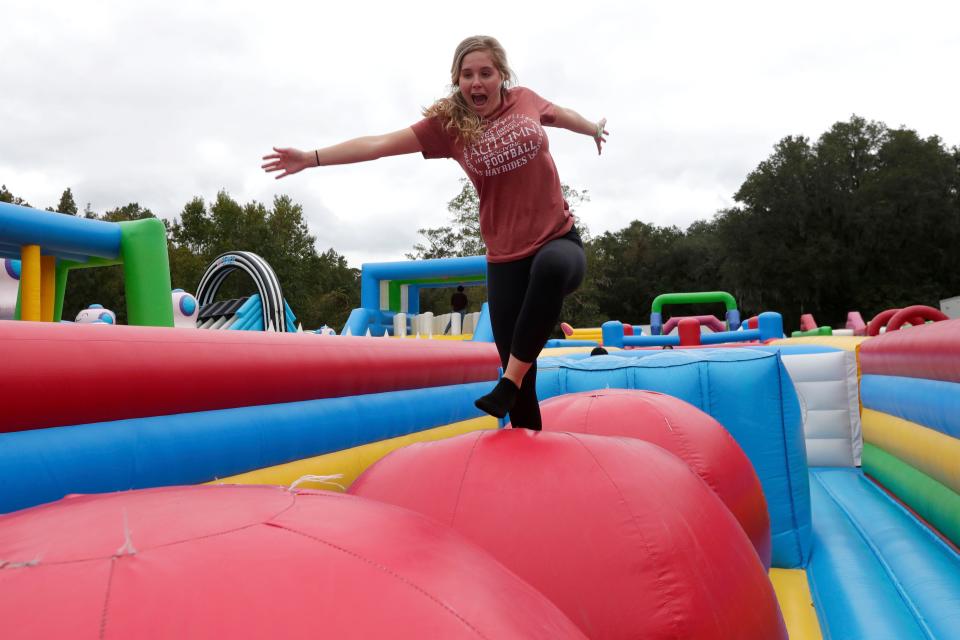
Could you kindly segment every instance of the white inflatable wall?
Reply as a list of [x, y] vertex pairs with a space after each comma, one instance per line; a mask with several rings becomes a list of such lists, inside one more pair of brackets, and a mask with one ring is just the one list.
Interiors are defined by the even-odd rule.
[[856, 355], [851, 351], [795, 355], [783, 355], [783, 361], [794, 383], [800, 402], [805, 434], [808, 465], [812, 467], [846, 467], [859, 466], [861, 462], [862, 440], [858, 393]]

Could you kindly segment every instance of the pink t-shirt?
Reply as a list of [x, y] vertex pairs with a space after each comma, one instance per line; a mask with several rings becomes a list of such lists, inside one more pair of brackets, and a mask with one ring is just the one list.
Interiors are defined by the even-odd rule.
[[487, 248], [487, 259], [491, 262], [504, 262], [516, 260], [532, 255], [544, 244], [569, 232], [575, 222], [562, 195], [559, 177], [549, 150], [548, 139], [541, 124], [552, 124], [556, 118], [554, 105], [527, 88], [515, 87], [507, 91], [501, 107], [489, 117], [484, 131], [476, 142], [466, 147], [457, 139], [455, 131], [445, 131], [439, 118], [426, 118], [411, 126], [422, 147], [424, 158], [453, 158], [461, 165], [477, 190], [480, 204], [480, 231]]

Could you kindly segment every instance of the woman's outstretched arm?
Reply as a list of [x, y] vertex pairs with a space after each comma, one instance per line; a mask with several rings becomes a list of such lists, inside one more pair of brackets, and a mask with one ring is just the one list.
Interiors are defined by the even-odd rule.
[[374, 160], [383, 157], [420, 152], [423, 147], [410, 127], [395, 132], [381, 135], [361, 137], [320, 149], [305, 151], [293, 148], [273, 148], [274, 152], [263, 157], [265, 163], [261, 166], [267, 173], [281, 171], [277, 179], [292, 175], [310, 167], [353, 163]]
[[602, 144], [606, 142], [605, 136], [610, 134], [605, 128], [606, 122], [606, 117], [597, 122], [593, 122], [588, 120], [575, 111], [555, 105], [556, 119], [550, 126], [562, 128], [578, 133], [591, 136], [594, 140], [598, 150], [598, 155], [602, 150]]

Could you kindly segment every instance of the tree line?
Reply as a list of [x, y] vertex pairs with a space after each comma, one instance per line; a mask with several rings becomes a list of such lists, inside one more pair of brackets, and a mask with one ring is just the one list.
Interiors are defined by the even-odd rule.
[[[813, 313], [821, 325], [842, 326], [848, 311], [859, 310], [866, 320], [883, 309], [918, 304], [937, 306], [940, 299], [960, 294], [960, 147], [948, 148], [937, 135], [924, 138], [906, 127], [895, 128], [854, 115], [846, 122], [838, 122], [815, 141], [803, 136], [785, 136], [745, 179], [733, 197], [734, 205], [686, 227], [653, 225], [636, 219], [623, 229], [592, 236], [583, 221], [578, 221], [585, 243], [589, 271], [581, 288], [566, 300], [562, 318], [575, 326], [595, 326], [611, 318], [635, 324], [648, 322], [653, 297], [665, 292], [723, 290], [735, 295], [743, 318], [769, 309], [782, 312], [787, 330], [796, 329], [802, 313]], [[178, 219], [166, 223], [173, 286], [194, 292], [204, 270], [219, 253], [246, 249], [262, 256], [275, 268], [287, 299], [305, 327], [314, 328], [324, 323], [339, 328], [359, 301], [359, 276], [333, 248], [318, 253], [300, 207], [286, 196], [276, 196], [270, 208], [256, 201], [241, 205], [223, 191], [209, 204], [198, 196], [185, 205]], [[477, 194], [464, 178], [458, 194], [448, 202], [449, 224], [419, 231], [421, 238], [406, 257], [418, 259], [482, 254]], [[97, 301], [123, 315], [122, 274], [118, 268], [80, 270], [71, 274], [64, 318]], [[155, 215], [135, 202], [99, 215], [87, 208], [79, 214], [70, 188], [51, 211], [107, 220], [129, 220]], [[449, 290], [423, 290], [421, 308], [444, 312], [449, 308]], [[219, 297], [248, 296], [250, 287], [241, 274], [229, 277]], [[589, 192], [564, 185], [564, 194], [574, 211], [589, 198]], [[719, 305], [676, 308], [677, 314], [723, 313]], [[467, 290], [474, 309], [485, 299], [485, 289]], [[2, 186], [0, 200], [30, 206]]]

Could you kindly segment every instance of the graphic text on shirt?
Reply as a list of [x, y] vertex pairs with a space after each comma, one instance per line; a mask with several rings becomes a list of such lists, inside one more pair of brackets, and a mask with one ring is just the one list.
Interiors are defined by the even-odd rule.
[[476, 174], [487, 177], [499, 175], [520, 168], [536, 157], [544, 141], [544, 133], [539, 123], [525, 114], [511, 114], [492, 123], [479, 140], [464, 150], [464, 157], [467, 167]]

